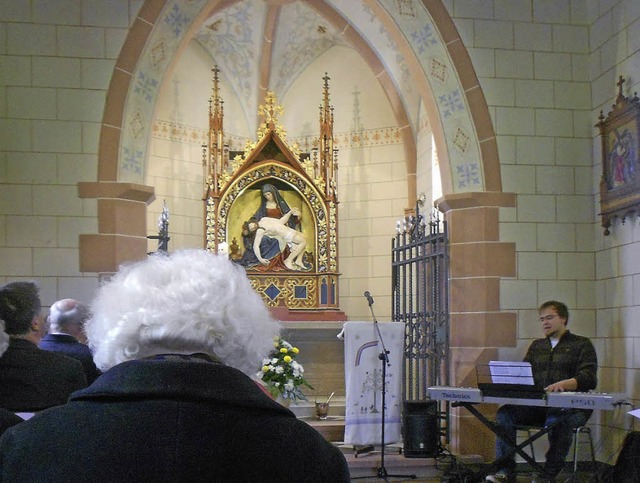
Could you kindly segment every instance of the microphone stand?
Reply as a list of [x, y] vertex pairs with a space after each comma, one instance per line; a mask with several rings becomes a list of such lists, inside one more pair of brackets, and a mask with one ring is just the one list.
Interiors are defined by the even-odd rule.
[[[387, 482], [389, 477], [398, 478], [416, 479], [416, 474], [410, 474], [405, 475], [401, 474], [396, 474], [392, 475], [388, 474], [385, 464], [385, 423], [386, 401], [386, 370], [388, 365], [390, 365], [389, 356], [389, 351], [386, 349], [382, 335], [372, 306], [374, 302], [373, 298], [368, 291], [364, 291], [364, 295], [367, 299], [376, 331], [381, 344], [382, 349], [377, 358], [381, 361], [382, 373], [382, 386], [381, 399], [382, 403], [381, 418], [381, 457], [380, 466], [377, 470], [376, 477]], [[355, 477], [351, 480], [366, 478], [372, 477]]]

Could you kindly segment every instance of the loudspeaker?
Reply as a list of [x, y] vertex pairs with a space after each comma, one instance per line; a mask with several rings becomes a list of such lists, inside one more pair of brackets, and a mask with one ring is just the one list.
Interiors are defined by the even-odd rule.
[[405, 401], [403, 405], [402, 433], [403, 435], [404, 455], [408, 458], [433, 458], [438, 456], [440, 435], [439, 426], [438, 404], [437, 401], [427, 400], [425, 401]]
[[613, 478], [610, 480], [617, 483], [637, 483], [640, 479], [640, 432], [635, 431], [631, 431], [625, 437], [622, 448], [618, 456], [613, 472]]

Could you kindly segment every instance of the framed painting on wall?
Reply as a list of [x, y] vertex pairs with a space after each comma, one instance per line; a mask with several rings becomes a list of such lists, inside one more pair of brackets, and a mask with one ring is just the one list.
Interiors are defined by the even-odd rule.
[[622, 93], [622, 86], [625, 81], [621, 76], [618, 82], [618, 94], [612, 109], [605, 118], [601, 110], [599, 121], [596, 125], [600, 130], [602, 149], [602, 175], [600, 185], [600, 200], [602, 223], [605, 235], [610, 235], [609, 229], [613, 219], [618, 218], [624, 222], [628, 216], [640, 211], [640, 100], [635, 93], [633, 98], [625, 97]]

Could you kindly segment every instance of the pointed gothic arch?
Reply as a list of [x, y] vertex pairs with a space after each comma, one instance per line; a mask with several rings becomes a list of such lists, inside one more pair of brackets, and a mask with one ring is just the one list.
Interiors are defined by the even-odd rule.
[[[464, 383], [477, 361], [488, 356], [492, 348], [515, 343], [515, 314], [500, 314], [499, 277], [515, 276], [515, 244], [499, 242], [498, 209], [515, 205], [515, 195], [502, 192], [497, 144], [487, 104], [471, 61], [452, 19], [441, 1], [425, 0], [409, 4], [395, 3], [396, 10], [391, 11], [380, 2], [370, 0], [367, 4], [397, 42], [400, 50], [406, 57], [426, 106], [440, 160], [444, 196], [436, 203], [448, 218], [451, 243], [452, 346], [467, 347], [453, 356], [455, 368], [453, 383]], [[80, 235], [80, 271], [113, 273], [122, 262], [144, 258], [147, 251], [146, 226], [146, 207], [154, 198], [154, 187], [144, 185], [144, 165], [150, 137], [153, 105], [161, 87], [141, 76], [141, 66], [159, 70], [169, 66], [181, 48], [178, 39], [171, 39], [170, 28], [162, 16], [168, 0], [145, 0], [129, 31], [116, 63], [107, 94], [99, 144], [97, 182], [79, 182], [79, 197], [98, 199], [98, 233]], [[189, 3], [191, 24], [172, 26], [186, 32], [215, 8], [221, 8], [233, 1], [196, 0]], [[393, 94], [392, 100], [406, 144], [415, 143], [408, 124], [403, 119], [395, 84], [379, 62], [378, 79]], [[348, 0], [308, 0], [318, 11], [338, 11], [332, 7]], [[408, 174], [409, 203], [414, 203], [416, 196], [415, 164]], [[477, 168], [479, 183], [460, 184], [460, 171], [467, 174]], [[346, 27], [349, 19], [336, 15], [345, 21], [346, 34], [362, 45], [368, 43], [355, 29]], [[430, 39], [438, 44], [440, 56], [429, 56], [423, 39]], [[143, 102], [133, 94], [136, 90], [145, 92], [150, 105]], [[448, 91], [436, 92], [444, 83], [445, 76], [449, 87]], [[458, 101], [466, 107], [451, 115]], [[415, 146], [411, 150], [415, 161]]]

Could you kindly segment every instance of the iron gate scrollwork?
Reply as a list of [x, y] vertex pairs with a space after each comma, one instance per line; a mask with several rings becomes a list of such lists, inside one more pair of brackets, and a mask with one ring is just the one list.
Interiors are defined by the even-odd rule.
[[[418, 401], [427, 400], [427, 388], [431, 386], [448, 386], [450, 374], [449, 335], [449, 247], [446, 221], [440, 219], [440, 212], [434, 210], [428, 217], [421, 213], [416, 203], [416, 216], [409, 216], [398, 222], [396, 235], [392, 243], [392, 320], [405, 324], [403, 383], [403, 396], [405, 400]], [[439, 402], [438, 407], [440, 434], [449, 442], [449, 408], [447, 402]]]

